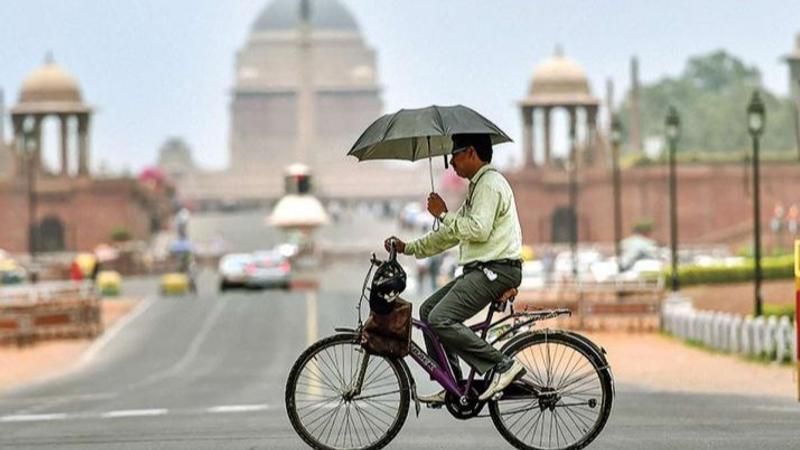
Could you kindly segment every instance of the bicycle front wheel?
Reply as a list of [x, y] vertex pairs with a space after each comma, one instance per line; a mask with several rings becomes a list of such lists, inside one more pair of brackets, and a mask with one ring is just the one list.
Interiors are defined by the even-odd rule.
[[579, 338], [567, 333], [549, 331], [532, 334], [513, 343], [505, 352], [525, 366], [527, 373], [522, 379], [509, 386], [499, 400], [490, 402], [490, 413], [495, 426], [504, 438], [518, 449], [527, 450], [581, 449], [594, 440], [604, 427], [610, 414], [613, 397], [613, 389], [610, 371], [605, 362], [590, 346]]
[[324, 450], [345, 449], [375, 450], [384, 447], [397, 435], [406, 420], [409, 406], [409, 382], [403, 368], [398, 361], [376, 356], [369, 356], [360, 392], [355, 395], [353, 389], [366, 354], [362, 349], [355, 334], [338, 334], [322, 340], [312, 345], [296, 361], [288, 377], [285, 396], [286, 406], [291, 424], [302, 439], [312, 448]]

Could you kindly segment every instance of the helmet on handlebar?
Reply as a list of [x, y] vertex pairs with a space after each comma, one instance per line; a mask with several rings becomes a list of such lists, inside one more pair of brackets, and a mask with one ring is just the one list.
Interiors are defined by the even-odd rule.
[[381, 263], [376, 270], [371, 283], [369, 301], [371, 310], [378, 314], [387, 314], [392, 311], [393, 307], [392, 302], [405, 290], [407, 277], [403, 268], [393, 257], [389, 260]]

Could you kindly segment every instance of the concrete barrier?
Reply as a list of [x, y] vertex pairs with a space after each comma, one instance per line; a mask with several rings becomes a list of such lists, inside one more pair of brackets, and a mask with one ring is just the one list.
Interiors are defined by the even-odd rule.
[[92, 338], [102, 333], [102, 322], [99, 298], [90, 283], [75, 283], [69, 282], [17, 287], [10, 289], [0, 289], [0, 344], [15, 344], [19, 346], [30, 345], [39, 340], [71, 338]]

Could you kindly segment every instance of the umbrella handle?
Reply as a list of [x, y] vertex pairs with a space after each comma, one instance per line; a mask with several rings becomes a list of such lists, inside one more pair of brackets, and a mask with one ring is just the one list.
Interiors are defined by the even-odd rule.
[[[431, 141], [430, 136], [427, 136], [428, 155], [429, 163], [429, 169], [431, 188], [431, 192], [435, 193], [434, 181], [433, 177], [432, 168], [432, 156]], [[432, 229], [434, 232], [439, 230], [440, 226], [439, 225], [439, 219], [434, 217], [434, 221], [432, 225]], [[445, 158], [446, 161], [446, 155]]]

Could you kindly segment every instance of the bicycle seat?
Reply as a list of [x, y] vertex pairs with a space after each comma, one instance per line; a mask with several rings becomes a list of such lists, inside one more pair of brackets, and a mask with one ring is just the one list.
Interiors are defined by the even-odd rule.
[[518, 290], [515, 288], [510, 288], [503, 293], [499, 298], [493, 301], [497, 306], [502, 305], [509, 301], [513, 301], [517, 294], [518, 294]]

